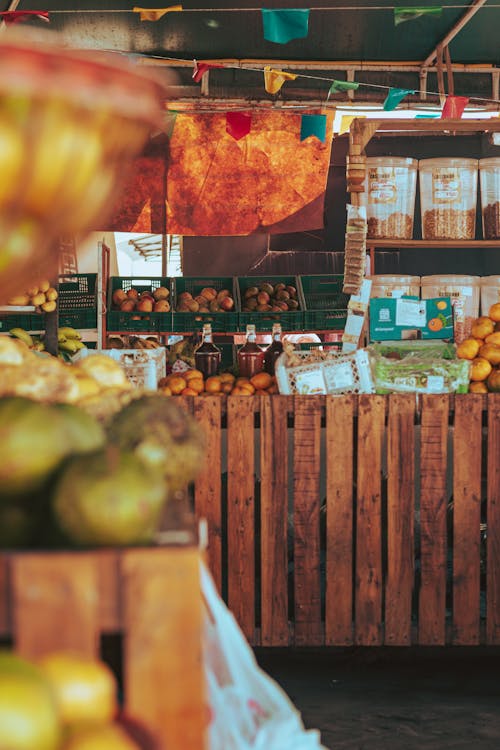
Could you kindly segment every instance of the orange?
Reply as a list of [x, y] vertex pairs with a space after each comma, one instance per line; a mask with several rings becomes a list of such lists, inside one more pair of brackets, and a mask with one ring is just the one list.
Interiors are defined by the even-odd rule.
[[168, 385], [173, 395], [177, 395], [181, 393], [187, 386], [186, 380], [182, 377], [173, 375], [170, 379], [169, 377]]
[[471, 381], [483, 381], [487, 379], [490, 374], [492, 370], [492, 366], [488, 360], [482, 357], [478, 357], [472, 360], [472, 364], [470, 378]]
[[270, 394], [275, 394], [279, 393], [278, 387], [277, 387], [276, 383], [274, 383], [267, 389], [267, 393]]
[[485, 343], [480, 347], [479, 352], [479, 356], [484, 358], [494, 366], [500, 365], [500, 347], [492, 343]]
[[483, 381], [478, 381], [476, 382], [471, 382], [469, 385], [469, 392], [472, 393], [488, 393], [488, 388], [485, 382]]
[[187, 396], [197, 396], [199, 392], [189, 387], [187, 387], [182, 390], [180, 395]]
[[165, 386], [161, 388], [160, 391], [163, 395], [170, 396], [172, 395], [172, 392], [170, 388], [171, 387]]
[[485, 341], [489, 344], [500, 345], [500, 331], [495, 331], [486, 337]]
[[233, 384], [236, 380], [235, 375], [229, 372], [222, 372], [219, 377], [222, 383], [229, 383]]
[[471, 360], [475, 358], [478, 354], [481, 343], [482, 345], [482, 340], [472, 339], [474, 338], [468, 338], [458, 345], [456, 352], [458, 358], [461, 358]]
[[495, 393], [500, 393], [500, 369], [497, 368], [492, 371], [488, 377], [487, 382], [488, 391]]
[[212, 376], [206, 379], [205, 386], [205, 390], [210, 393], [216, 393], [221, 391], [222, 384], [219, 376]]
[[496, 322], [500, 322], [500, 302], [497, 302], [492, 305], [489, 310], [488, 315], [490, 319]]
[[249, 396], [254, 395], [250, 391], [239, 386], [235, 386], [231, 392], [231, 396]]
[[241, 390], [248, 391], [249, 395], [253, 395], [254, 394], [256, 389], [255, 388], [251, 382], [244, 382], [239, 385]]
[[439, 318], [433, 318], [428, 321], [427, 327], [432, 331], [435, 332], [440, 331], [443, 327], [443, 323], [441, 319]]
[[186, 371], [183, 375], [184, 379], [189, 382], [192, 379], [201, 379], [203, 382], [203, 377], [204, 377], [202, 372], [196, 369], [191, 369]]
[[232, 392], [233, 388], [233, 383], [231, 382], [222, 382], [221, 391], [226, 394], [230, 394]]
[[272, 385], [273, 380], [271, 375], [264, 371], [254, 375], [250, 380], [251, 384], [255, 387], [256, 390], [264, 390], [268, 388]]
[[205, 387], [204, 382], [202, 378], [192, 378], [187, 381], [188, 383], [188, 388], [192, 389], [193, 390], [197, 393], [199, 393], [203, 392]]
[[235, 382], [235, 385], [240, 386], [243, 384], [248, 383], [250, 382], [249, 378], [245, 377], [238, 377]]
[[482, 316], [474, 321], [471, 331], [472, 336], [477, 338], [484, 339], [489, 335], [494, 332], [494, 322], [487, 317]]

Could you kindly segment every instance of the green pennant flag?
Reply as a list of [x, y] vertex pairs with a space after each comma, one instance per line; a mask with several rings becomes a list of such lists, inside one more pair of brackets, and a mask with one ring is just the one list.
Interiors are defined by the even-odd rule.
[[353, 90], [357, 90], [359, 87], [359, 83], [338, 80], [334, 80], [331, 85], [328, 94], [328, 99], [331, 94]]
[[308, 36], [308, 31], [309, 9], [272, 9], [262, 8], [261, 12], [263, 24], [264, 38], [268, 41], [280, 44], [285, 44], [292, 40], [304, 38]]
[[428, 7], [394, 7], [394, 24], [396, 26], [404, 22], [414, 20], [422, 16], [427, 15], [438, 17], [442, 14], [442, 6], [430, 6]]
[[388, 111], [395, 110], [398, 105], [402, 100], [406, 96], [410, 94], [415, 94], [415, 90], [400, 89], [396, 88], [391, 88], [388, 93], [383, 105], [383, 110]]

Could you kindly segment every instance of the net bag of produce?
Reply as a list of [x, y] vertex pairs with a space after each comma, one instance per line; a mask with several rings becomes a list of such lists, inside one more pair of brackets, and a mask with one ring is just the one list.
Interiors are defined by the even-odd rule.
[[219, 596], [209, 572], [202, 565], [201, 576], [202, 592], [206, 607], [204, 659], [210, 709], [209, 750], [323, 750], [318, 730], [305, 730], [300, 714], [280, 687], [260, 668], [234, 617]]

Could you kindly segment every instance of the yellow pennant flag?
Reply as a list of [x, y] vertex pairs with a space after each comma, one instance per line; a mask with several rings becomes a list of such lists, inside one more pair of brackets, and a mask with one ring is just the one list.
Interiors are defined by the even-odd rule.
[[339, 131], [339, 135], [348, 132], [351, 124], [354, 119], [361, 119], [366, 116], [352, 115], [342, 115]]
[[274, 70], [269, 66], [265, 66], [264, 69], [265, 91], [271, 94], [277, 94], [286, 80], [296, 80], [297, 75], [278, 70]]
[[166, 14], [170, 12], [182, 11], [183, 9], [182, 5], [175, 5], [167, 8], [159, 9], [151, 9], [136, 7], [133, 8], [133, 12], [140, 14], [140, 21], [155, 21], [159, 20]]

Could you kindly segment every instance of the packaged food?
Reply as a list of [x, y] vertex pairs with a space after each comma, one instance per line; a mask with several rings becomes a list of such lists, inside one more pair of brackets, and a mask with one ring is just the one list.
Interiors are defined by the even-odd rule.
[[413, 235], [414, 207], [415, 203], [417, 172], [417, 160], [410, 158], [384, 157], [367, 157], [366, 164], [365, 193], [366, 198], [368, 237], [374, 239], [380, 238], [391, 239], [411, 239]]

